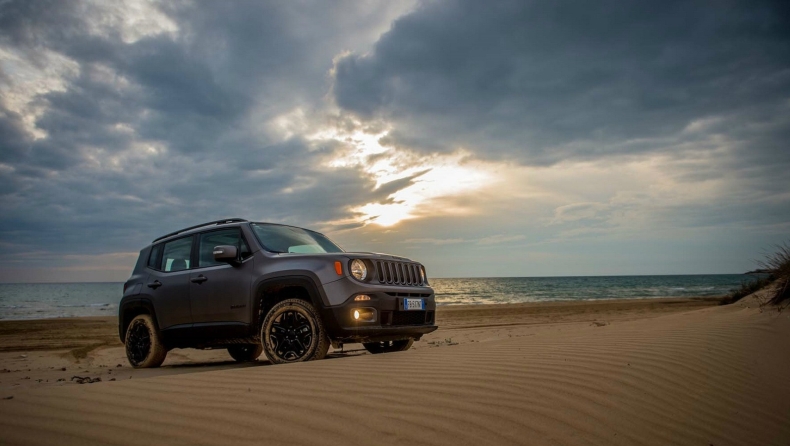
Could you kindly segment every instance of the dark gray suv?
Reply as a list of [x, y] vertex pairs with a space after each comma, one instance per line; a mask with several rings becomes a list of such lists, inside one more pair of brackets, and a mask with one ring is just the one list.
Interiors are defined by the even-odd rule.
[[371, 354], [406, 350], [424, 334], [436, 330], [434, 293], [428, 283], [423, 265], [405, 258], [373, 253], [346, 253], [321, 233], [291, 226], [253, 222], [235, 218], [205, 223], [168, 234], [155, 240], [141, 251], [132, 276], [125, 284], [123, 297], [119, 306], [119, 333], [131, 365], [135, 367], [157, 367], [164, 361], [167, 351], [173, 348], [225, 348], [236, 361], [254, 361], [263, 351], [273, 364], [324, 358], [331, 344], [338, 348], [344, 343], [362, 343]]

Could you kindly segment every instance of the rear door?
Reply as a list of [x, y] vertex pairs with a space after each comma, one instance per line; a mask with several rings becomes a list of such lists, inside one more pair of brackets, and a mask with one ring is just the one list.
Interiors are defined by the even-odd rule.
[[[241, 235], [240, 228], [228, 228], [201, 233], [197, 237], [197, 266], [190, 273], [190, 297], [193, 319], [196, 329], [200, 326], [214, 326], [220, 331], [233, 335], [236, 330], [245, 331], [249, 322], [249, 311], [248, 304], [253, 268], [253, 261], [248, 245]], [[214, 248], [220, 245], [229, 245], [237, 247], [239, 254], [238, 262], [233, 264], [215, 261], [213, 255]]]
[[190, 290], [189, 274], [190, 276], [193, 236], [188, 236], [166, 242], [155, 246], [152, 250], [152, 256], [149, 260], [149, 275], [143, 290], [151, 297], [155, 307], [157, 320], [160, 329], [164, 330], [178, 326], [187, 327], [192, 323], [191, 305], [189, 296]]

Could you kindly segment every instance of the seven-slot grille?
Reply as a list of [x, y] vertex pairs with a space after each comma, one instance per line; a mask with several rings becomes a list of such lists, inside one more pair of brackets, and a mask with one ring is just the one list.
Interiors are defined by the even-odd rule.
[[378, 281], [383, 284], [388, 284], [412, 286], [423, 286], [424, 282], [420, 280], [420, 276], [419, 271], [420, 265], [412, 263], [393, 261], [386, 261], [376, 260], [375, 262]]

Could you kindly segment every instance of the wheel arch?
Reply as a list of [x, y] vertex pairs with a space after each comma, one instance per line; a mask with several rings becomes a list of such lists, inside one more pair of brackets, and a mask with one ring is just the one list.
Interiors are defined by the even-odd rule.
[[136, 299], [128, 302], [122, 303], [119, 312], [119, 334], [121, 342], [125, 344], [126, 332], [131, 321], [139, 315], [144, 314], [150, 315], [158, 332], [159, 326], [153, 304], [149, 299]]
[[255, 290], [255, 296], [253, 312], [253, 322], [252, 327], [259, 327], [269, 309], [278, 303], [289, 298], [298, 298], [310, 302], [319, 314], [321, 309], [324, 305], [323, 298], [319, 288], [311, 277], [303, 275], [289, 275], [264, 280], [257, 284]]

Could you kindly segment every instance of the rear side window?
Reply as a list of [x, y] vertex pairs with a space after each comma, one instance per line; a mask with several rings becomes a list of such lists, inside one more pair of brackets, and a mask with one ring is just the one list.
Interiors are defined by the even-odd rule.
[[147, 266], [154, 269], [159, 269], [160, 264], [159, 260], [162, 249], [162, 244], [158, 244], [151, 249], [148, 261]]
[[214, 247], [221, 245], [229, 245], [237, 248], [241, 258], [249, 257], [250, 251], [242, 236], [238, 228], [232, 228], [230, 229], [220, 230], [201, 234], [199, 244], [199, 267], [204, 267], [223, 264], [225, 262], [217, 262], [213, 255]]
[[192, 237], [187, 237], [168, 242], [164, 244], [164, 250], [159, 270], [168, 272], [185, 270], [190, 268], [190, 260], [192, 244]]

